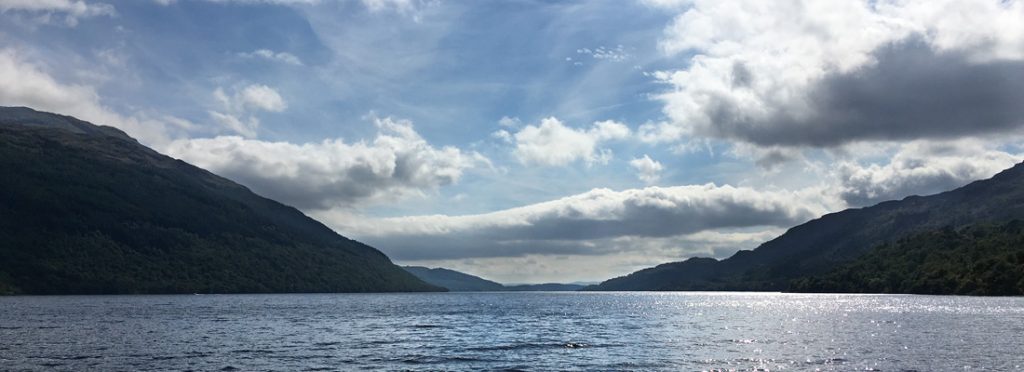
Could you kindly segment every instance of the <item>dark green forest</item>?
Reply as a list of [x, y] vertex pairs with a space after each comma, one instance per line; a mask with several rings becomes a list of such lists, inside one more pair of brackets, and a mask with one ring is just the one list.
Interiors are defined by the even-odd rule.
[[837, 268], [827, 274], [795, 280], [789, 290], [800, 292], [865, 293], [957, 294], [968, 295], [1024, 295], [1024, 221], [1015, 220], [1001, 225], [985, 224], [956, 229], [950, 227], [918, 234], [879, 246], [853, 261]]
[[27, 108], [0, 108], [0, 293], [31, 294], [168, 293], [345, 292], [443, 290], [423, 282], [394, 264], [378, 250], [341, 236], [296, 209], [256, 195], [243, 186], [147, 148], [116, 129], [96, 126], [70, 117], [38, 112]]

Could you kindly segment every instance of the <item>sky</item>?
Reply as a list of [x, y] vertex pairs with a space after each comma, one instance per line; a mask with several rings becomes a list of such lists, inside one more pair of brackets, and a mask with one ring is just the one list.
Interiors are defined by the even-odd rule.
[[706, 0], [571, 1], [319, 0], [0, 0], [0, 105], [32, 107], [122, 129], [147, 146], [234, 180], [259, 194], [296, 207], [340, 233], [380, 249], [399, 264], [451, 268], [507, 283], [599, 281], [651, 266], [698, 256], [724, 258], [782, 234], [786, 229], [828, 213], [914, 195], [933, 194], [988, 177], [1024, 159], [1024, 0], [732, 1]]

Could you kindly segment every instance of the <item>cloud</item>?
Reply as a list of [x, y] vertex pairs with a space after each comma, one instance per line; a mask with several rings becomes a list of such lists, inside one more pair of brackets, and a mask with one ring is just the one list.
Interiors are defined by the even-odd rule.
[[635, 158], [629, 162], [630, 166], [637, 172], [637, 177], [641, 180], [648, 184], [656, 183], [660, 177], [660, 173], [663, 169], [662, 163], [653, 160], [646, 154], [641, 158]]
[[[281, 112], [285, 110], [287, 106], [282, 97], [273, 89], [265, 85], [249, 85], [244, 88], [228, 101], [229, 105], [234, 105], [243, 109], [254, 110], [260, 110], [274, 112]], [[222, 91], [219, 91], [220, 96], [224, 96]]]
[[640, 3], [655, 8], [676, 9], [691, 5], [694, 0], [639, 0]]
[[[763, 170], [774, 171], [778, 169], [782, 165], [797, 160], [806, 160], [807, 158], [804, 153], [803, 149], [776, 145], [770, 146], [759, 146], [746, 143], [733, 143], [728, 149], [725, 154], [738, 159], [753, 159], [755, 164]], [[689, 146], [693, 147], [698, 144], [692, 144]]]
[[688, 56], [690, 66], [680, 70], [655, 73], [656, 77], [673, 88], [658, 96], [670, 121], [643, 127], [644, 138], [657, 141], [673, 141], [695, 136], [733, 140], [761, 146], [792, 146], [833, 147], [858, 141], [939, 139], [1007, 132], [1024, 125], [1024, 53], [1024, 1], [916, 1], [838, 2], [792, 1], [767, 3], [758, 1], [725, 2], [697, 0], [668, 26], [660, 46], [667, 54]]
[[514, 139], [508, 131], [504, 130], [499, 130], [491, 133], [491, 137], [499, 140], [505, 143], [514, 143]]
[[554, 117], [550, 117], [542, 120], [539, 126], [528, 125], [514, 134], [515, 149], [514, 153], [521, 163], [529, 165], [564, 166], [574, 162], [582, 160], [589, 165], [596, 163], [604, 164], [612, 157], [611, 150], [598, 148], [603, 142], [622, 139], [629, 137], [631, 132], [629, 128], [623, 124], [612, 121], [595, 122], [591, 128], [587, 130], [576, 129], [565, 126], [561, 121]]
[[503, 127], [513, 128], [517, 127], [521, 125], [521, 120], [517, 117], [513, 117], [503, 116], [498, 122], [499, 125]]
[[259, 126], [259, 120], [254, 117], [242, 118], [236, 116], [215, 111], [207, 111], [213, 121], [223, 127], [233, 132], [241, 135], [247, 138], [252, 138], [256, 137]]
[[44, 23], [49, 23], [51, 17], [56, 15], [64, 17], [65, 24], [72, 27], [77, 25], [79, 18], [86, 18], [100, 16], [116, 16], [115, 8], [111, 5], [103, 3], [99, 3], [77, 0], [0, 0], [0, 13], [17, 12], [29, 13], [39, 15], [35, 19]]
[[[263, 4], [286, 5], [308, 5], [321, 3], [323, 0], [207, 0], [205, 1], [216, 3], [229, 3], [252, 4]], [[166, 5], [175, 4], [179, 0], [154, 0], [157, 4]]]
[[757, 227], [788, 227], [824, 213], [828, 208], [803, 192], [761, 191], [748, 188], [708, 184], [670, 187], [652, 187], [619, 191], [600, 189], [551, 201], [484, 214], [455, 216], [435, 215], [371, 219], [333, 211], [318, 212], [313, 215], [332, 225], [343, 234], [356, 237], [382, 249], [394, 258], [404, 260], [443, 259], [478, 257], [510, 257], [531, 254], [604, 254], [611, 250], [630, 249], [623, 239], [675, 237], [715, 230]]
[[397, 200], [410, 195], [419, 195], [446, 185], [456, 183], [467, 169], [488, 164], [488, 160], [477, 153], [467, 153], [453, 147], [434, 148], [415, 132], [411, 122], [386, 118], [373, 118], [379, 132], [372, 142], [347, 143], [340, 139], [330, 139], [317, 143], [294, 144], [285, 142], [271, 142], [241, 138], [236, 136], [221, 136], [216, 138], [179, 140], [170, 144], [165, 151], [170, 155], [179, 158], [245, 185], [262, 195], [305, 210], [340, 208], [344, 209], [384, 200]]
[[[622, 62], [632, 58], [632, 55], [628, 53], [623, 45], [618, 45], [615, 47], [610, 47], [600, 46], [594, 49], [586, 48], [581, 48], [576, 50], [576, 53], [582, 55], [588, 55], [595, 59], [617, 62]], [[567, 61], [571, 61], [571, 58], [567, 58]]]
[[448, 268], [476, 275], [503, 283], [535, 283], [581, 281], [600, 282], [609, 278], [664, 263], [676, 261], [695, 256], [723, 258], [732, 254], [738, 249], [751, 249], [763, 242], [781, 234], [783, 230], [775, 228], [767, 228], [751, 232], [705, 232], [665, 238], [641, 238], [629, 237], [599, 240], [592, 244], [602, 247], [604, 254], [529, 254], [513, 257], [482, 257], [443, 259], [399, 260], [399, 264]]
[[259, 58], [271, 61], [279, 62], [296, 66], [302, 66], [303, 64], [301, 60], [295, 55], [285, 52], [276, 52], [266, 49], [260, 49], [252, 52], [244, 53], [239, 53], [238, 55], [243, 58]]
[[168, 142], [170, 134], [167, 122], [142, 115], [124, 116], [103, 105], [94, 87], [87, 85], [61, 83], [44, 71], [43, 67], [25, 60], [20, 53], [12, 49], [0, 49], [0, 105], [11, 106], [25, 106], [40, 110], [69, 115], [100, 125], [112, 126], [123, 130], [143, 143], [150, 145], [158, 145]]
[[[402, 14], [409, 14], [414, 13], [423, 6], [434, 2], [430, 0], [360, 0], [360, 2], [365, 8], [371, 12], [393, 11]], [[205, 0], [214, 3], [266, 4], [295, 6], [293, 5], [312, 5], [324, 2], [323, 0]], [[153, 0], [157, 3], [163, 5], [170, 5], [178, 2], [178, 0]], [[22, 0], [25, 1], [33, 1], [31, 0]]]
[[281, 112], [287, 108], [287, 104], [277, 91], [265, 85], [247, 85], [229, 96], [220, 86], [212, 93], [216, 102], [220, 107], [220, 111], [214, 110], [207, 111], [212, 120], [230, 131], [248, 138], [257, 137], [260, 121], [253, 113], [258, 111]]
[[896, 200], [912, 195], [929, 195], [957, 188], [973, 181], [987, 178], [1024, 160], [1024, 154], [1014, 154], [990, 149], [991, 145], [974, 139], [948, 142], [917, 141], [901, 146], [900, 150], [884, 165], [875, 164], [863, 165], [853, 162], [840, 162], [836, 168], [835, 175], [838, 181], [840, 197], [850, 206], [865, 206], [888, 200]]
[[389, 10], [404, 14], [412, 13], [425, 3], [424, 1], [420, 0], [361, 0], [364, 6], [371, 12], [379, 12]]

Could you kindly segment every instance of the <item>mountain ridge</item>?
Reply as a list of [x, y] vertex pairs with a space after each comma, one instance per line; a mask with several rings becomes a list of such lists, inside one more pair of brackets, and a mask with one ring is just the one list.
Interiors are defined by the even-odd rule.
[[197, 293], [422, 291], [441, 290], [419, 280], [394, 264], [380, 251], [342, 236], [294, 208], [260, 196], [241, 185], [142, 145], [118, 129], [96, 125], [67, 116], [47, 113], [21, 107], [0, 107], [0, 170], [5, 176], [0, 182], [0, 255], [12, 258], [0, 261], [0, 292], [36, 294], [81, 293]]
[[419, 266], [403, 266], [402, 268], [424, 281], [431, 284], [442, 287], [454, 292], [467, 291], [501, 291], [505, 289], [502, 284], [469, 274], [445, 268], [430, 268]]
[[783, 234], [762, 244], [753, 250], [743, 250], [726, 259], [696, 258], [659, 265], [606, 281], [585, 290], [764, 290], [779, 291], [788, 289], [791, 281], [798, 278], [820, 274], [860, 256], [873, 248], [911, 234], [937, 229], [947, 226], [960, 227], [978, 223], [999, 222], [1024, 218], [1024, 163], [1020, 163], [985, 180], [979, 180], [949, 191], [926, 196], [910, 196], [900, 200], [886, 201], [869, 207], [853, 208], [827, 214], [789, 229]]
[[455, 292], [496, 291], [518, 292], [527, 291], [575, 291], [585, 287], [584, 285], [569, 283], [516, 284], [512, 285], [498, 283], [473, 275], [445, 268], [430, 268], [419, 266], [403, 266], [404, 269], [426, 282]]

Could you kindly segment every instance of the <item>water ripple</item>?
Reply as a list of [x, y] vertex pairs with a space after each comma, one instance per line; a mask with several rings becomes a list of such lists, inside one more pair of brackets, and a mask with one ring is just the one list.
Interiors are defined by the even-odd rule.
[[820, 369], [825, 370], [1020, 370], [1024, 360], [1019, 351], [1024, 320], [1024, 299], [924, 296], [807, 295], [744, 293], [452, 293], [444, 294], [279, 295], [0, 297], [0, 350], [3, 369], [22, 370], [55, 369], [78, 370], [301, 370], [312, 371], [369, 369], [400, 370], [735, 370], [739, 371]]

